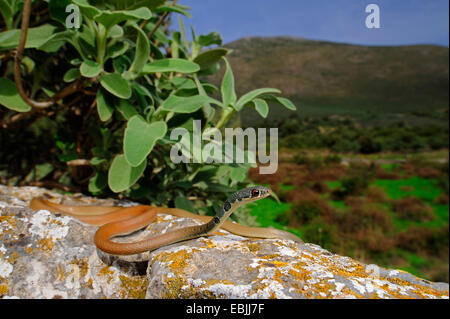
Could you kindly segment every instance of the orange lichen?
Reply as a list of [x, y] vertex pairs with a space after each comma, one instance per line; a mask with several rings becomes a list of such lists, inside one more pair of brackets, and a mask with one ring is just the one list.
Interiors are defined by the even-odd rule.
[[19, 255], [16, 251], [11, 255], [12, 256], [8, 258], [8, 262], [11, 264], [14, 264], [17, 259], [18, 259]]
[[52, 238], [52, 237], [48, 238], [43, 238], [39, 240], [36, 242], [37, 246], [38, 249], [42, 251], [51, 251], [54, 247], [54, 242]]
[[24, 248], [25, 252], [26, 252], [30, 255], [33, 255], [34, 254], [33, 250], [31, 246], [28, 246]]
[[93, 287], [93, 279], [91, 278], [89, 278], [87, 282], [87, 286], [92, 289]]

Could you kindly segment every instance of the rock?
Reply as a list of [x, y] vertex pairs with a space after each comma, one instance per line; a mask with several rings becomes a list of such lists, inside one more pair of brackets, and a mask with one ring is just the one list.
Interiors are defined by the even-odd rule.
[[[287, 240], [259, 240], [243, 238], [221, 230], [212, 235], [163, 247], [148, 254], [149, 262], [129, 262], [105, 255], [97, 250], [92, 241], [96, 227], [85, 225], [70, 217], [53, 215], [44, 210], [34, 212], [27, 207], [31, 198], [45, 194], [50, 197], [52, 201], [76, 205], [134, 205], [123, 201], [103, 200], [77, 195], [71, 197], [35, 187], [8, 187], [0, 185], [0, 297], [7, 298], [449, 298], [449, 287], [447, 283], [433, 283], [399, 270], [386, 269], [375, 265], [366, 265], [348, 257], [339, 256], [312, 244], [300, 244]], [[185, 226], [196, 224], [197, 221], [159, 214], [156, 222], [127, 241]], [[138, 259], [146, 256], [134, 256]]]

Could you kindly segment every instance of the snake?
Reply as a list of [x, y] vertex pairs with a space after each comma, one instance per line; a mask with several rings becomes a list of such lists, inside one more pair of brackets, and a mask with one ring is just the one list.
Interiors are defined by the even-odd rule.
[[[253, 238], [285, 239], [303, 243], [301, 239], [292, 233], [274, 228], [250, 227], [226, 220], [240, 206], [268, 197], [273, 192], [269, 188], [262, 186], [254, 186], [241, 189], [231, 195], [213, 217], [199, 215], [177, 208], [158, 207], [149, 205], [140, 205], [128, 207], [106, 206], [72, 206], [53, 203], [41, 197], [33, 198], [30, 203], [30, 207], [34, 210], [44, 210], [74, 217], [84, 223], [95, 226], [99, 226], [94, 235], [94, 242], [98, 249], [110, 255], [121, 256], [131, 255], [149, 252], [168, 245], [204, 236], [210, 235], [220, 227], [236, 235]], [[179, 217], [198, 219], [203, 224], [180, 228], [164, 233], [152, 236], [143, 240], [132, 242], [118, 242], [111, 240], [115, 237], [130, 234], [151, 224], [156, 218], [158, 213], [168, 214]]]

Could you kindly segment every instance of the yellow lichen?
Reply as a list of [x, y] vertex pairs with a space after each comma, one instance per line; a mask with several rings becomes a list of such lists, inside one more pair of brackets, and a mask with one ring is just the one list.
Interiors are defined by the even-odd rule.
[[119, 278], [121, 282], [121, 287], [124, 289], [120, 292], [121, 298], [144, 299], [145, 299], [146, 295], [146, 291], [148, 286], [148, 280], [147, 276], [128, 277], [120, 274]]
[[107, 277], [107, 283], [110, 283], [113, 278], [114, 273], [115, 272], [111, 270], [109, 266], [105, 266], [99, 271], [99, 275], [102, 275]]
[[70, 264], [77, 265], [75, 266], [79, 267], [81, 277], [83, 277], [83, 278], [87, 275], [89, 267], [88, 263], [86, 259], [75, 259], [71, 261]]
[[62, 282], [64, 280], [65, 276], [65, 272], [62, 266], [63, 265], [58, 265], [56, 272], [56, 281], [58, 282]]
[[8, 293], [8, 289], [7, 285], [1, 284], [0, 285], [0, 296], [6, 295], [7, 291]]
[[191, 290], [187, 294], [186, 291], [181, 288], [184, 286], [186, 286], [187, 282], [185, 278], [180, 276], [170, 277], [166, 275], [165, 277], [164, 275], [163, 281], [165, 284], [165, 288], [166, 288], [162, 293], [161, 298], [171, 299], [180, 298], [188, 298], [193, 296], [195, 291]]

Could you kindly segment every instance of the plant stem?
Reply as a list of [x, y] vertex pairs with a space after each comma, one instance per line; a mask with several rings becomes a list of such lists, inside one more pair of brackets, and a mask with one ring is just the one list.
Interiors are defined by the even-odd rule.
[[[148, 35], [148, 39], [151, 39], [154, 35], [157, 30], [162, 24], [165, 20], [169, 14], [169, 11], [166, 11], [161, 17], [156, 24], [153, 29]], [[173, 6], [176, 5], [177, 1], [178, 0], [174, 0], [173, 2]]]
[[235, 113], [236, 111], [234, 108], [228, 107], [222, 111], [220, 118], [216, 126], [216, 128], [221, 129], [224, 127]]
[[77, 81], [66, 87], [49, 99], [49, 100], [40, 102], [30, 99], [25, 92], [22, 84], [21, 77], [21, 67], [27, 36], [31, 11], [31, 0], [25, 0], [23, 8], [21, 30], [19, 44], [15, 57], [14, 72], [14, 77], [16, 86], [19, 94], [26, 103], [32, 107], [37, 108], [45, 108], [49, 107], [59, 100], [77, 91], [82, 86], [81, 82]]
[[98, 28], [97, 39], [97, 47], [98, 45], [97, 54], [97, 61], [103, 68], [103, 64], [106, 51], [106, 45], [107, 35], [109, 30], [106, 30], [104, 26], [100, 24], [99, 24]]

